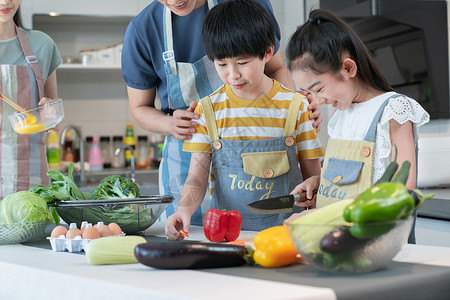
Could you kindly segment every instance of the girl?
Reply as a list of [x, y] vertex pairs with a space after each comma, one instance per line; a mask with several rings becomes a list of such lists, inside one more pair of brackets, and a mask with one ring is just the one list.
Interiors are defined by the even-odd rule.
[[[2, 93], [7, 97], [13, 100], [26, 109], [34, 108], [45, 103], [47, 99], [42, 97], [57, 98], [56, 69], [61, 63], [62, 59], [54, 43], [48, 35], [38, 31], [22, 29], [22, 25], [19, 4], [20, 0], [0, 0], [0, 85]], [[48, 168], [47, 163], [44, 137], [43, 133], [31, 135], [17, 135], [8, 121], [8, 116], [15, 110], [0, 100], [0, 110], [3, 120], [0, 124], [1, 135], [0, 142], [0, 181], [0, 199], [11, 193], [22, 190], [27, 190], [40, 184], [48, 184], [49, 180], [46, 174]]]
[[345, 22], [329, 12], [319, 9], [311, 12], [308, 21], [295, 32], [288, 43], [287, 56], [294, 80], [311, 99], [320, 105], [326, 103], [337, 109], [328, 124], [329, 138], [320, 178], [316, 176], [312, 177], [296, 187], [292, 193], [306, 191], [308, 200], [297, 205], [308, 206], [316, 200], [313, 191], [317, 190], [317, 207], [358, 194], [368, 188], [380, 178], [395, 155], [394, 144], [398, 150], [397, 162], [401, 165], [406, 159], [412, 163], [406, 187], [410, 189], [416, 188], [416, 164], [417, 128], [429, 121], [429, 115], [415, 100], [395, 92], [383, 76], [375, 64], [367, 48], [355, 32]]

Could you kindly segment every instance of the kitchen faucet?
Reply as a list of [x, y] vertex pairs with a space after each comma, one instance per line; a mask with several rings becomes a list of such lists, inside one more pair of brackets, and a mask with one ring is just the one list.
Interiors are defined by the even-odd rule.
[[84, 143], [81, 131], [80, 132], [79, 128], [74, 125], [67, 125], [63, 130], [61, 133], [60, 142], [61, 146], [64, 147], [67, 132], [72, 129], [76, 134], [79, 140], [80, 152], [80, 186], [83, 186], [86, 182], [84, 166], [85, 161], [84, 152]]
[[134, 150], [131, 146], [123, 144], [119, 146], [115, 149], [114, 154], [116, 157], [119, 156], [119, 155], [121, 151], [126, 149], [130, 151], [131, 153], [131, 172], [130, 177], [134, 183], [135, 181], [135, 161]]

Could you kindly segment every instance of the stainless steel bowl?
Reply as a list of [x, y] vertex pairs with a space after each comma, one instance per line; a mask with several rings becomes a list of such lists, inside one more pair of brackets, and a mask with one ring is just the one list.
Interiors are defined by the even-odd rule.
[[100, 222], [107, 224], [114, 222], [118, 224], [124, 233], [129, 234], [138, 234], [144, 231], [156, 222], [156, 221], [166, 209], [173, 202], [173, 197], [165, 195], [161, 196], [147, 196], [131, 199], [90, 200], [78, 200], [60, 201], [52, 204], [60, 216], [67, 224], [76, 223], [79, 229], [83, 220], [93, 224]]

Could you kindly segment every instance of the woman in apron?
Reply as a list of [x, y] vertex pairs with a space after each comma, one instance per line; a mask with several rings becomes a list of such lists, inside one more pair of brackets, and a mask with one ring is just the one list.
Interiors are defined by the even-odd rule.
[[[223, 84], [215, 71], [213, 62], [207, 58], [201, 40], [201, 27], [204, 17], [213, 6], [227, 0], [192, 0], [164, 1], [153, 2], [131, 21], [126, 33], [122, 53], [122, 72], [127, 85], [131, 111], [133, 116], [140, 126], [148, 130], [166, 135], [162, 161], [160, 167], [159, 185], [161, 194], [174, 195], [175, 201], [166, 211], [166, 216], [170, 215], [176, 210], [181, 189], [186, 179], [190, 163], [191, 153], [182, 151], [184, 140], [191, 138], [197, 124], [194, 120], [199, 118], [194, 112], [198, 100], [210, 94]], [[266, 73], [293, 90], [295, 86], [285, 65], [281, 51], [277, 51], [266, 68]], [[210, 200], [208, 192], [201, 206], [192, 217], [192, 224], [201, 225], [203, 217], [209, 207]], [[258, 0], [271, 13], [271, 17], [275, 20], [269, 0]], [[315, 123], [320, 123], [319, 110], [310, 117], [319, 119]], [[279, 50], [279, 29], [277, 25], [277, 43], [275, 50]], [[157, 92], [160, 103], [156, 103]]]
[[[21, 30], [22, 25], [19, 6], [20, 0], [0, 1], [0, 87], [3, 94], [27, 110], [44, 104], [47, 99], [42, 97], [57, 98], [56, 78], [55, 69], [62, 61], [53, 41], [44, 33], [32, 30]], [[1, 100], [0, 109], [2, 116], [0, 124], [1, 135], [0, 144], [0, 199], [16, 191], [27, 190], [40, 184], [48, 185], [49, 180], [46, 174], [48, 167], [46, 153], [44, 133], [29, 135], [19, 135], [13, 129], [7, 117], [16, 111], [6, 103]]]

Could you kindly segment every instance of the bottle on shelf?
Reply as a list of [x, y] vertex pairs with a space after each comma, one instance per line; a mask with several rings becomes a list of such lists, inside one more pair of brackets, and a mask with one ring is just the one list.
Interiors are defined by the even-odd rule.
[[110, 136], [100, 136], [100, 147], [102, 155], [103, 164], [103, 168], [111, 168], [111, 149]]
[[84, 149], [85, 161], [89, 161], [89, 153], [92, 145], [93, 137], [91, 136], [86, 136], [84, 145]]
[[[132, 147], [134, 153], [135, 147], [135, 139], [134, 135], [133, 124], [131, 123], [127, 123], [126, 130], [125, 139], [124, 143]], [[131, 154], [130, 150], [126, 149], [125, 152], [125, 160], [126, 166], [130, 166], [131, 164]]]
[[[115, 168], [124, 168], [125, 166], [125, 157], [123, 152], [121, 151], [119, 154], [119, 156], [112, 155], [111, 159], [112, 167]], [[123, 144], [123, 137], [118, 135], [114, 136], [113, 137], [113, 152], [118, 147]]]
[[164, 145], [164, 137], [163, 135], [154, 133], [151, 137], [151, 145], [153, 154], [152, 157], [152, 167], [157, 168], [158, 168], [162, 159], [162, 153]]
[[72, 134], [69, 130], [66, 134], [65, 138], [63, 154], [63, 160], [67, 162], [74, 162], [74, 144]]
[[48, 135], [46, 142], [47, 152], [47, 158], [50, 170], [51, 169], [56, 169], [60, 167], [60, 140], [58, 134], [53, 130], [52, 129]]
[[92, 144], [89, 155], [89, 160], [90, 170], [93, 171], [99, 171], [103, 170], [103, 163], [102, 159], [101, 150], [100, 150], [97, 137], [94, 134]]
[[136, 168], [139, 169], [148, 169], [149, 167], [149, 150], [148, 137], [146, 136], [138, 136], [138, 148], [137, 153]]

